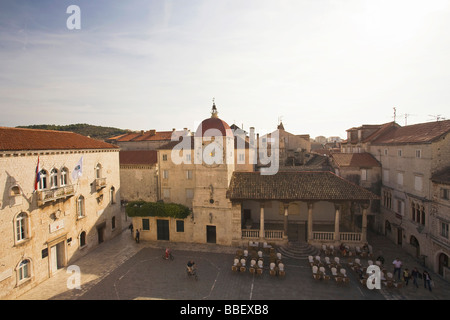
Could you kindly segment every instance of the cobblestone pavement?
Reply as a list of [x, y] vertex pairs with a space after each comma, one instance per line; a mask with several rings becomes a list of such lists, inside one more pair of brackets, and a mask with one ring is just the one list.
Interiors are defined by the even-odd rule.
[[[411, 282], [406, 288], [386, 288], [370, 290], [358, 282], [356, 276], [348, 267], [349, 284], [338, 284], [332, 279], [328, 281], [313, 280], [308, 260], [282, 259], [286, 267], [286, 274], [283, 278], [270, 276], [266, 268], [262, 276], [254, 276], [248, 272], [242, 273], [231, 271], [231, 265], [237, 248], [216, 245], [157, 242], [142, 242], [138, 244], [131, 238], [129, 231], [125, 230], [121, 235], [101, 245], [89, 254], [75, 262], [81, 271], [81, 289], [67, 289], [67, 281], [71, 274], [62, 269], [51, 278], [19, 297], [19, 300], [119, 300], [142, 299], [225, 300], [383, 300], [450, 300], [450, 284], [434, 273], [430, 272], [435, 284], [431, 292], [423, 287], [423, 281], [417, 289]], [[384, 237], [369, 234], [369, 242], [374, 248], [374, 252], [382, 251], [386, 260], [387, 270], [392, 272], [391, 262], [398, 256], [410, 270], [415, 266], [422, 272], [423, 268], [410, 256]], [[185, 265], [190, 258], [198, 264], [199, 281], [186, 276]], [[175, 259], [171, 261], [163, 260], [162, 255], [167, 244], [171, 247]]]

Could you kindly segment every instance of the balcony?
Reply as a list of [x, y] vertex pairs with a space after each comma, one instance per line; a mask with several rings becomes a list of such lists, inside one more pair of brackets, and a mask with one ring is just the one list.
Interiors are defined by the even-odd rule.
[[98, 191], [106, 187], [106, 178], [96, 178], [94, 183], [95, 187], [96, 190]]
[[67, 185], [69, 186], [65, 186], [54, 188], [47, 190], [43, 190], [37, 191], [37, 197], [38, 206], [41, 206], [48, 202], [52, 202], [60, 199], [64, 199], [73, 196], [75, 192], [74, 191], [74, 185]]

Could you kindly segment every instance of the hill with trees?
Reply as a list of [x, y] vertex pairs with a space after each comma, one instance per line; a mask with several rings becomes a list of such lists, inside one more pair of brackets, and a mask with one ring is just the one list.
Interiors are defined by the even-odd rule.
[[18, 128], [41, 129], [45, 130], [68, 131], [80, 134], [95, 139], [104, 141], [106, 139], [129, 132], [130, 130], [121, 129], [112, 127], [107, 127], [84, 124], [57, 125], [50, 125], [45, 124], [41, 125], [18, 126]]

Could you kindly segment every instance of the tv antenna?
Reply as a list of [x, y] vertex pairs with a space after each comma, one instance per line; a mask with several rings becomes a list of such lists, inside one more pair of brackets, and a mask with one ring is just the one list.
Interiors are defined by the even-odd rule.
[[445, 120], [445, 117], [441, 117], [443, 116], [439, 114], [440, 115], [429, 115], [427, 116], [434, 118], [432, 119], [436, 119], [437, 122], [443, 120]]

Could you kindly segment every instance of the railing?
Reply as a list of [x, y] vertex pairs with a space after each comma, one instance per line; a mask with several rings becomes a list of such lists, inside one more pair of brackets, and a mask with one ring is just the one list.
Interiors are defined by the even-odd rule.
[[[283, 239], [284, 235], [284, 231], [280, 230], [265, 230], [264, 233], [265, 237], [263, 238], [273, 240], [279, 239], [279, 240]], [[245, 239], [259, 239], [260, 231], [261, 230], [255, 229], [242, 229], [242, 238]]]
[[46, 202], [55, 201], [59, 199], [66, 198], [74, 195], [74, 186], [72, 185], [68, 185], [70, 186], [65, 186], [51, 189], [47, 190], [41, 190], [37, 192], [38, 198], [38, 205], [40, 206], [46, 203]]
[[95, 180], [95, 184], [96, 190], [99, 190], [105, 187], [106, 187], [106, 178], [96, 178]]
[[334, 232], [320, 232], [314, 231], [313, 234], [313, 240], [329, 241], [333, 241], [334, 239]]
[[362, 238], [362, 234], [357, 232], [343, 232], [345, 233], [340, 233], [340, 240], [346, 242], [360, 242]]

